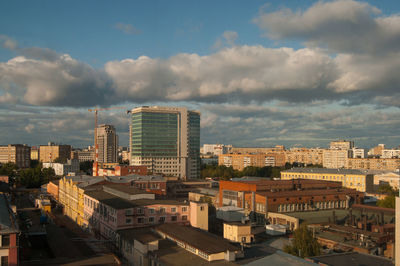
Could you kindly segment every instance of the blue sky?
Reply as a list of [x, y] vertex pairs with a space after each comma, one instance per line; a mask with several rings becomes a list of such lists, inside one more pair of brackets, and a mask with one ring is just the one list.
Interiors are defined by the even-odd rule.
[[[270, 146], [276, 144], [314, 146], [326, 146], [331, 139], [351, 138], [360, 146], [371, 146], [382, 142], [394, 147], [400, 144], [398, 114], [399, 78], [396, 72], [400, 64], [396, 60], [400, 54], [400, 5], [395, 1], [304, 1], [43, 1], [1, 1], [0, 7], [0, 144], [15, 143], [41, 144], [51, 141], [69, 143], [78, 146], [89, 145], [92, 139], [92, 116], [86, 109], [95, 106], [133, 106], [154, 104], [187, 106], [202, 111], [202, 143], [223, 143], [241, 146]], [[103, 113], [102, 120], [117, 125], [122, 145], [127, 145], [128, 119], [117, 112]]]

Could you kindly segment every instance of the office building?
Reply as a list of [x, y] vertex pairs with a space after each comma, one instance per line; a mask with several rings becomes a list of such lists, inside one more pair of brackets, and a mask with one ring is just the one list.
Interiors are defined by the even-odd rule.
[[130, 111], [132, 115], [130, 134], [131, 165], [146, 165], [151, 173], [161, 173], [165, 175], [178, 177], [182, 179], [191, 178], [198, 178], [200, 174], [200, 113], [197, 111], [190, 111], [185, 108], [175, 107], [143, 106]]
[[338, 141], [334, 141], [330, 142], [330, 149], [336, 149], [345, 150], [349, 150], [354, 148], [354, 143], [353, 141], [339, 140]]
[[57, 158], [62, 161], [66, 161], [71, 158], [71, 146], [69, 145], [56, 145], [53, 143], [48, 143], [48, 145], [41, 145], [39, 149], [39, 160], [42, 162], [54, 162]]
[[118, 137], [116, 134], [115, 126], [102, 124], [97, 129], [97, 133], [98, 155], [98, 163], [113, 163], [118, 162]]
[[17, 165], [17, 167], [21, 168], [25, 168], [30, 167], [30, 147], [25, 145], [19, 144], [12, 144], [8, 145], [0, 146], [0, 163], [13, 163]]

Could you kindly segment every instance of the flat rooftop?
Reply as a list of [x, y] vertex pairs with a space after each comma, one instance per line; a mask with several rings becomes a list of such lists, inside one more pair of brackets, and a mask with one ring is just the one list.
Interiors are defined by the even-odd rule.
[[155, 230], [170, 236], [175, 239], [185, 243], [208, 254], [212, 254], [224, 252], [228, 250], [233, 251], [238, 251], [241, 249], [233, 245], [227, 240], [221, 237], [212, 234], [208, 232], [204, 231], [191, 227], [174, 224], [163, 224], [156, 227]]
[[183, 248], [179, 247], [176, 243], [172, 241], [167, 239], [159, 240], [159, 249], [153, 252], [157, 257], [160, 262], [164, 265], [185, 266], [190, 265], [195, 266], [199, 265], [232, 266], [239, 265], [235, 263], [222, 260], [210, 262], [190, 252]]
[[95, 199], [102, 203], [115, 209], [125, 209], [143, 206], [150, 205], [183, 205], [187, 206], [190, 204], [187, 202], [182, 202], [174, 200], [163, 200], [147, 199], [127, 200], [102, 190], [97, 191], [85, 191], [86, 195]]
[[386, 258], [372, 255], [354, 252], [347, 253], [340, 253], [332, 254], [317, 256], [309, 258], [311, 260], [317, 263], [321, 263], [326, 265], [335, 266], [353, 265], [374, 266], [378, 265], [383, 266], [392, 266], [394, 265], [392, 261]]

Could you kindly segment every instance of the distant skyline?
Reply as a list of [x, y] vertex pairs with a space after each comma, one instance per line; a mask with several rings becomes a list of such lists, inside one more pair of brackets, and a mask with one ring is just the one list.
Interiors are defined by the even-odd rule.
[[[51, 141], [81, 147], [93, 144], [94, 115], [86, 110], [95, 107], [123, 106], [129, 109], [143, 105], [184, 106], [201, 112], [201, 143], [221, 143], [239, 146], [271, 146], [279, 144], [287, 146], [327, 147], [332, 140], [343, 139], [353, 140], [357, 146], [368, 148], [384, 142], [389, 148], [400, 145], [400, 112], [399, 107], [400, 85], [400, 6], [397, 1], [305, 1], [165, 1], [50, 1], [4, 1], [0, 3], [0, 144], [23, 143], [31, 145], [45, 144]], [[99, 113], [99, 123], [115, 124], [121, 145], [128, 146], [128, 129], [129, 117], [122, 109]]]

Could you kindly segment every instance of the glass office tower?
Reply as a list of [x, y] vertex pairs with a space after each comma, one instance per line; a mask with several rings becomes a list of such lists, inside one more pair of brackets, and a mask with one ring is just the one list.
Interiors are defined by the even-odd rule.
[[196, 111], [189, 111], [185, 108], [172, 107], [144, 106], [131, 110], [132, 116], [130, 134], [131, 165], [146, 165], [149, 171], [155, 174], [160, 173], [170, 176], [176, 176], [182, 179], [193, 178], [198, 178], [200, 174], [200, 113]]

